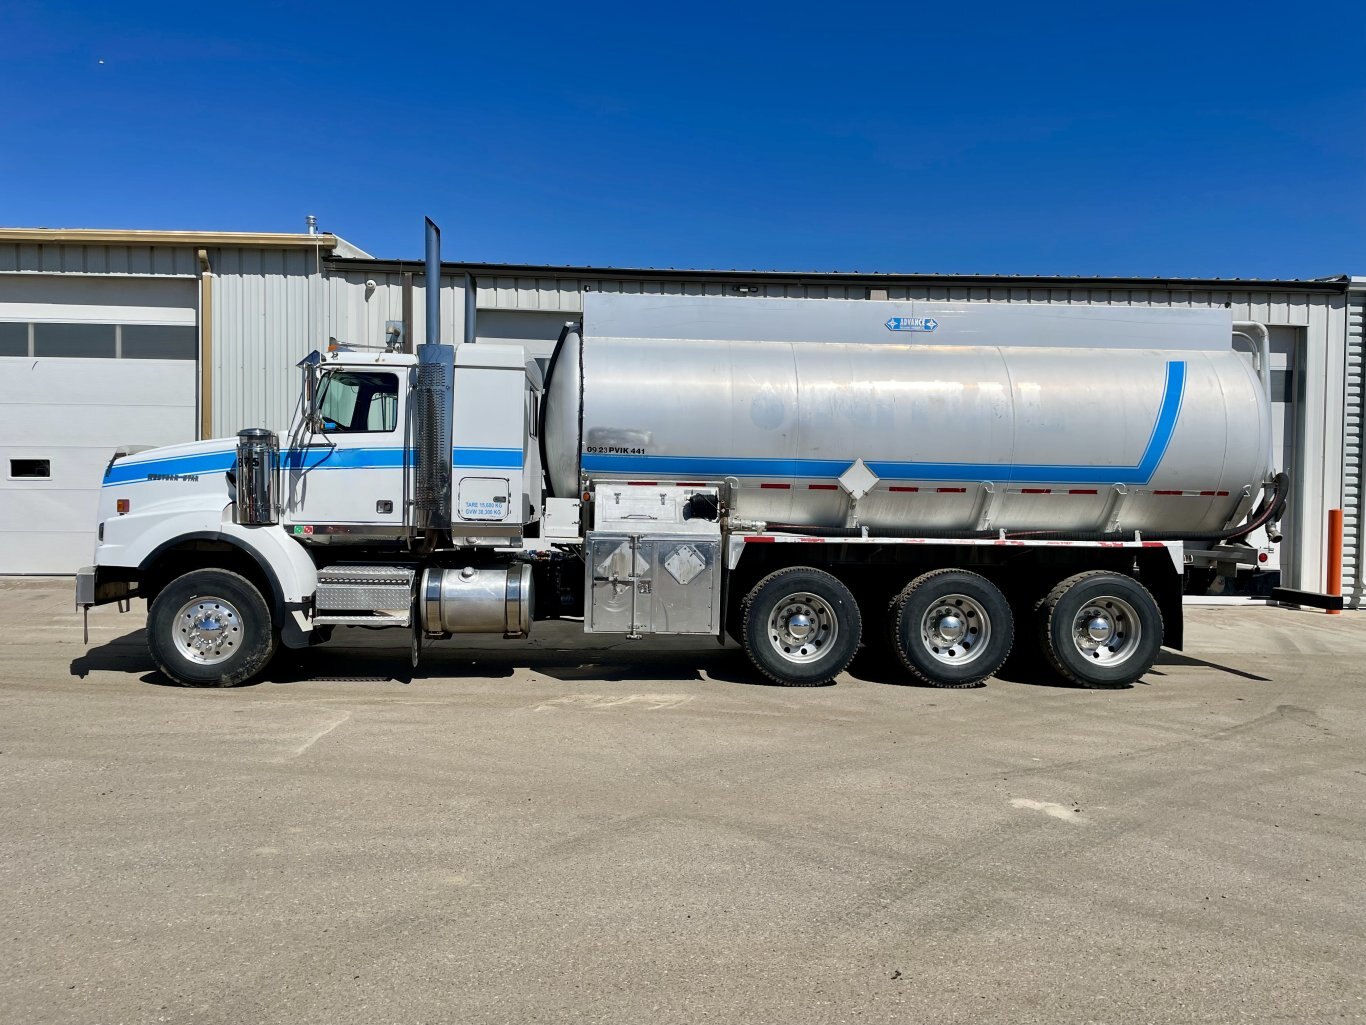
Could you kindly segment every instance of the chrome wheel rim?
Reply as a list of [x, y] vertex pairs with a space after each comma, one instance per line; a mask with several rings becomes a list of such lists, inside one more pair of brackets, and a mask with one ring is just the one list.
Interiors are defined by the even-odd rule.
[[937, 662], [950, 666], [963, 666], [975, 661], [986, 648], [992, 632], [990, 618], [981, 603], [966, 594], [953, 593], [942, 596], [933, 602], [922, 618], [920, 626], [920, 640], [926, 653]]
[[824, 656], [838, 635], [839, 625], [833, 608], [826, 600], [810, 592], [796, 592], [776, 601], [768, 621], [767, 635], [772, 649], [785, 661], [800, 664], [812, 663]]
[[1071, 634], [1076, 651], [1089, 662], [1103, 666], [1119, 665], [1128, 660], [1137, 648], [1142, 636], [1142, 627], [1134, 607], [1125, 600], [1112, 596], [1102, 596], [1085, 603], [1074, 618]]
[[203, 596], [185, 603], [177, 613], [173, 621], [173, 639], [177, 651], [188, 660], [199, 665], [214, 665], [224, 662], [240, 648], [243, 637], [243, 626], [240, 614], [234, 605], [221, 597]]

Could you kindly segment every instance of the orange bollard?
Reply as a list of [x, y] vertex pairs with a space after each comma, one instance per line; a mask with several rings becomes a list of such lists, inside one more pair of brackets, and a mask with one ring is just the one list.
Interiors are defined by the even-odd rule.
[[[1343, 524], [1343, 511], [1339, 509], [1330, 509], [1328, 515], [1328, 536], [1327, 581], [1326, 593], [1335, 596], [1341, 596]], [[1329, 615], [1339, 615], [1341, 610], [1328, 610]]]

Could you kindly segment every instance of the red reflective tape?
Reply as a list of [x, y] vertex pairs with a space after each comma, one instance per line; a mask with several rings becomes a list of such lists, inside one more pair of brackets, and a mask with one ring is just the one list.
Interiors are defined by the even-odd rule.
[[940, 487], [935, 489], [937, 493], [965, 493], [967, 489], [964, 487]]
[[1019, 493], [1026, 494], [1050, 494], [1053, 489], [1045, 488], [1021, 488]]
[[1161, 496], [1180, 496], [1184, 493], [1179, 490], [1154, 490], [1151, 494]]
[[1143, 541], [1141, 543], [1143, 547], [1166, 547], [1166, 542], [1158, 541]]
[[838, 485], [830, 484], [808, 484], [808, 490], [824, 490], [833, 491], [838, 490]]
[[920, 488], [916, 486], [891, 486], [888, 491], [895, 492], [908, 492], [912, 493], [919, 492]]
[[1069, 489], [1068, 494], [1071, 495], [1094, 495], [1098, 494], [1098, 489]]
[[790, 489], [791, 485], [786, 483], [763, 483], [759, 486], [763, 489], [776, 489], [785, 490]]
[[629, 486], [658, 486], [658, 481], [629, 481], [625, 483]]
[[763, 535], [745, 536], [743, 540], [747, 543], [773, 542], [776, 540], [773, 536]]
[[704, 482], [677, 482], [675, 486], [682, 487], [702, 487], [706, 486]]
[[1227, 491], [1222, 490], [1215, 492], [1216, 497], [1228, 497], [1231, 493]]

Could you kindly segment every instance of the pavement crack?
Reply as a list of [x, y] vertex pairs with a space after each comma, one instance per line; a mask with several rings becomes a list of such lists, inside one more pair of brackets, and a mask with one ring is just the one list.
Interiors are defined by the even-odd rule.
[[292, 758], [299, 758], [311, 748], [320, 740], [352, 718], [350, 710], [342, 713], [340, 718], [321, 729], [296, 749], [292, 754]]

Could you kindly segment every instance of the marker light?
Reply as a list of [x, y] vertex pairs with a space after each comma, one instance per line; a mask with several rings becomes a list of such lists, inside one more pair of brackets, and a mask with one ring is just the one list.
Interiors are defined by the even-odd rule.
[[130, 510], [130, 499], [122, 498], [116, 500], [116, 511], [120, 514], [127, 514]]

